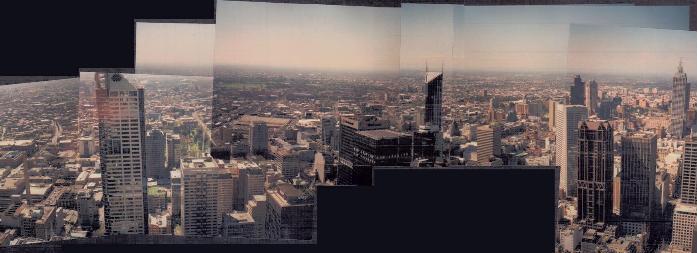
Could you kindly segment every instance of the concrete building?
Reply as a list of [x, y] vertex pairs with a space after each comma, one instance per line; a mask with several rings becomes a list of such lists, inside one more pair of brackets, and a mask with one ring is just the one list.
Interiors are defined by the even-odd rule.
[[578, 124], [582, 121], [588, 118], [588, 111], [584, 106], [576, 105], [559, 105], [557, 109], [555, 118], [556, 122], [555, 131], [556, 138], [555, 149], [555, 158], [556, 165], [560, 167], [560, 178], [561, 182], [560, 187], [565, 196], [576, 196], [576, 181], [578, 177], [577, 163], [578, 143]]
[[314, 231], [316, 227], [315, 210], [315, 202], [314, 195], [302, 190], [296, 188], [289, 184], [282, 184], [276, 189], [266, 191], [267, 205], [267, 214], [265, 227], [266, 237], [272, 239], [285, 239], [308, 240], [314, 239]]
[[[181, 162], [181, 221], [184, 235], [189, 236], [197, 236], [210, 237], [219, 235], [222, 222], [222, 218], [224, 213], [232, 211], [232, 193], [227, 196], [232, 190], [232, 179], [229, 171], [218, 167], [217, 163], [210, 157], [202, 158], [184, 158]], [[225, 200], [229, 198], [229, 202]]]
[[262, 195], [254, 195], [252, 199], [248, 201], [245, 208], [247, 212], [251, 215], [255, 222], [255, 228], [256, 234], [255, 238], [265, 238], [266, 236], [265, 228], [267, 213], [268, 204], [265, 193]]
[[250, 124], [249, 141], [250, 153], [254, 155], [267, 153], [269, 151], [268, 144], [269, 138], [267, 125], [262, 121], [257, 121]]
[[693, 246], [695, 242], [695, 235], [694, 230], [697, 223], [697, 206], [693, 204], [679, 203], [675, 206], [673, 217], [672, 238], [671, 247], [688, 252], [692, 252]]
[[144, 93], [142, 88], [137, 88], [128, 81], [123, 75], [116, 73], [95, 73], [97, 110], [99, 127], [100, 159], [100, 170], [102, 174], [102, 184], [104, 195], [105, 234], [147, 234], [147, 228], [146, 173], [144, 159], [143, 144], [145, 135], [144, 102]]
[[680, 190], [680, 196], [681, 202], [689, 204], [697, 204], [697, 137], [691, 137], [690, 139], [686, 140], [683, 152], [683, 157], [681, 165]]
[[481, 164], [486, 164], [490, 162], [494, 157], [500, 156], [501, 152], [501, 131], [500, 127], [496, 124], [491, 124], [489, 125], [484, 125], [477, 127], [476, 139], [477, 143], [477, 161]]
[[181, 170], [178, 169], [170, 171], [170, 187], [172, 207], [172, 217], [173, 223], [179, 224], [181, 215], [181, 198], [182, 200], [181, 193]]
[[246, 203], [253, 198], [254, 195], [260, 195], [265, 193], [265, 184], [266, 176], [264, 172], [259, 166], [250, 162], [247, 162], [239, 165], [239, 180], [241, 193], [244, 198], [244, 203]]
[[223, 215], [223, 221], [222, 236], [229, 237], [235, 237], [256, 238], [256, 224], [254, 219], [249, 213], [245, 212], [234, 212], [228, 213]]

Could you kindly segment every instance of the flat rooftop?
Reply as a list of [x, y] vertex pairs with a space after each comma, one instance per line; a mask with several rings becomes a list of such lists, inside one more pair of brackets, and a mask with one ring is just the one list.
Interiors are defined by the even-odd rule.
[[371, 130], [359, 131], [358, 134], [365, 136], [369, 138], [377, 140], [386, 139], [392, 139], [401, 137], [408, 136], [408, 134], [406, 134], [386, 129], [381, 129], [377, 130]]

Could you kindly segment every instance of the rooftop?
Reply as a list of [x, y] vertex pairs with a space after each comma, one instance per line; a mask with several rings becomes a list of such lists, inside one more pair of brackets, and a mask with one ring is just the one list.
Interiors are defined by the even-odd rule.
[[428, 83], [439, 77], [443, 78], [442, 77], [443, 73], [441, 72], [427, 72], [426, 75], [425, 82]]
[[380, 129], [378, 130], [371, 130], [359, 131], [358, 134], [362, 135], [375, 140], [387, 139], [400, 138], [398, 137], [409, 136], [406, 134], [386, 129]]

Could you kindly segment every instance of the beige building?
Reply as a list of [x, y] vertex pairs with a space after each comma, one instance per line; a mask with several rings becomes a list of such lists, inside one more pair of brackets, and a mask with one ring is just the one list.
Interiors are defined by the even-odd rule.
[[184, 235], [189, 236], [200, 236], [211, 237], [219, 235], [222, 224], [222, 219], [224, 214], [232, 211], [232, 203], [234, 187], [230, 171], [219, 166], [212, 157], [205, 157], [201, 158], [185, 158], [181, 160], [181, 221]]

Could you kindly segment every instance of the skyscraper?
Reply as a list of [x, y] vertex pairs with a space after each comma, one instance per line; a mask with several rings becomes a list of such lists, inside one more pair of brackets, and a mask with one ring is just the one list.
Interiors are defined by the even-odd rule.
[[588, 108], [589, 112], [589, 115], [593, 115], [596, 114], [597, 110], [598, 102], [599, 98], [598, 97], [598, 86], [596, 80], [592, 80], [585, 83], [584, 92], [584, 105]]
[[425, 98], [424, 124], [430, 127], [436, 131], [442, 131], [442, 96], [443, 76], [443, 72], [427, 72], [426, 75], [424, 88]]
[[685, 141], [685, 142], [681, 172], [680, 193], [681, 202], [688, 204], [697, 204], [697, 137], [693, 137]]
[[585, 103], [585, 85], [580, 76], [581, 75], [576, 75], [574, 78], [574, 83], [570, 88], [570, 99], [569, 101], [570, 105], [584, 105]]
[[351, 115], [341, 116], [340, 135], [339, 164], [337, 183], [340, 184], [353, 184], [354, 165], [359, 165], [357, 162], [358, 156], [357, 152], [359, 143], [358, 140], [358, 132], [368, 130], [388, 129], [389, 125], [387, 121], [381, 119], [373, 115], [363, 115], [355, 116]]
[[697, 224], [697, 206], [693, 204], [677, 203], [674, 210], [672, 232], [672, 238], [671, 245], [674, 249], [681, 250], [684, 252], [693, 252], [694, 246], [695, 227]]
[[142, 88], [137, 88], [119, 73], [95, 73], [97, 111], [99, 128], [100, 158], [100, 168], [102, 175], [102, 184], [104, 195], [105, 234], [109, 235], [118, 234], [147, 234], [148, 223], [146, 194], [147, 190], [145, 165], [143, 161], [145, 156], [143, 148], [144, 136], [144, 93]]
[[501, 151], [501, 133], [500, 129], [497, 124], [491, 124], [489, 125], [484, 125], [477, 127], [476, 139], [477, 143], [477, 161], [481, 164], [485, 164], [489, 162], [493, 158], [500, 155]]
[[249, 138], [250, 153], [253, 155], [268, 153], [268, 128], [265, 122], [253, 122], [250, 127]]
[[312, 191], [298, 189], [287, 183], [279, 184], [276, 189], [266, 191], [267, 208], [266, 213], [267, 214], [265, 228], [267, 238], [278, 239], [312, 240], [314, 236], [315, 224], [315, 199]]
[[183, 158], [181, 164], [181, 218], [184, 235], [189, 236], [199, 236], [210, 237], [219, 235], [223, 214], [232, 211], [232, 190], [232, 178], [229, 171], [218, 167], [212, 157], [205, 157], [203, 158]]
[[586, 220], [593, 223], [600, 222], [607, 223], [612, 218], [612, 199], [614, 158], [613, 155], [613, 130], [611, 125], [607, 121], [595, 120], [588, 120], [579, 123], [578, 144], [578, 180], [577, 185], [578, 209], [578, 218], [582, 220]]
[[687, 75], [683, 72], [682, 62], [679, 62], [678, 70], [673, 77], [673, 85], [671, 103], [671, 119], [669, 131], [670, 134], [677, 138], [683, 138], [687, 132], [687, 113], [689, 105], [690, 96], [690, 83], [687, 82]]
[[332, 141], [332, 137], [336, 128], [336, 119], [332, 116], [326, 116], [321, 119], [321, 139], [323, 144], [329, 146], [330, 146]]
[[241, 190], [244, 197], [244, 203], [252, 199], [254, 195], [265, 195], [265, 186], [266, 174], [262, 170], [262, 169], [255, 164], [247, 163], [239, 167], [239, 181], [240, 185], [239, 189]]
[[168, 134], [166, 135], [167, 143], [167, 168], [171, 170], [179, 168], [180, 158], [180, 153], [179, 148], [181, 141], [180, 136], [176, 134]]
[[160, 180], [169, 178], [169, 171], [165, 168], [166, 158], [166, 136], [162, 131], [157, 129], [152, 130], [148, 131], [145, 137], [145, 150], [146, 156], [145, 162], [146, 166], [147, 176], [153, 178]]
[[556, 163], [560, 168], [560, 188], [567, 196], [576, 196], [576, 191], [577, 170], [578, 134], [578, 123], [588, 118], [588, 112], [585, 106], [575, 105], [558, 105], [555, 120], [555, 130], [556, 140], [555, 149]]
[[624, 234], [634, 235], [649, 231], [652, 208], [654, 204], [655, 180], [657, 153], [657, 139], [655, 135], [651, 133], [635, 133], [628, 136], [623, 137], [621, 143], [620, 202], [620, 215], [622, 220], [627, 220], [622, 222], [621, 226]]

